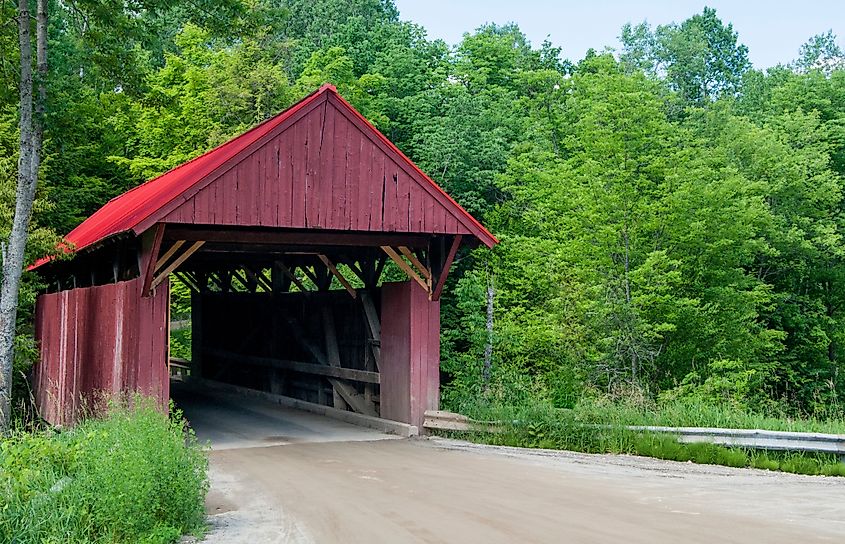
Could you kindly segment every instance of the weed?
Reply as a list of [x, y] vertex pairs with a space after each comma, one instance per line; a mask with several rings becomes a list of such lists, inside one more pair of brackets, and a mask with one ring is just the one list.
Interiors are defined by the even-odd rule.
[[18, 433], [0, 444], [0, 541], [18, 543], [40, 542], [85, 543], [125, 543], [166, 544], [174, 541], [182, 534], [197, 530], [204, 522], [203, 499], [207, 490], [206, 457], [178, 411], [167, 417], [152, 402], [136, 399], [131, 409], [125, 405], [113, 405], [104, 418], [86, 420], [74, 428], [63, 432], [49, 430], [36, 433]]

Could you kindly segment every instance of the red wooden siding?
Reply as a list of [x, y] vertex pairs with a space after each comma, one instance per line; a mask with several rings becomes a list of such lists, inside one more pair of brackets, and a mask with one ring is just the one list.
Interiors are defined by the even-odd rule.
[[381, 316], [380, 417], [417, 425], [421, 430], [425, 410], [436, 410], [439, 405], [439, 336], [440, 322], [439, 301], [430, 301], [425, 290], [415, 282], [385, 283], [382, 288]]
[[169, 396], [168, 343], [168, 325], [169, 283], [163, 282], [151, 297], [141, 297], [142, 277], [129, 281], [99, 286], [73, 289], [38, 296], [36, 307], [36, 337], [40, 351], [40, 361], [36, 369], [37, 404], [43, 418], [53, 424], [71, 424], [85, 402], [91, 401], [98, 394], [137, 390], [166, 404]]
[[426, 188], [407, 165], [384, 151], [354, 122], [350, 115], [328, 100], [278, 134], [166, 215], [161, 221], [168, 223], [305, 228], [399, 232], [471, 234], [470, 230]]

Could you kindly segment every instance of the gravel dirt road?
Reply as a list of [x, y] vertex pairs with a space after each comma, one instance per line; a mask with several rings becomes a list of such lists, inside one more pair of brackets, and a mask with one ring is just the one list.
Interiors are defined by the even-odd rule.
[[210, 453], [212, 488], [207, 502], [212, 526], [208, 543], [421, 543], [604, 542], [647, 543], [708, 542], [779, 543], [842, 542], [845, 537], [845, 480], [670, 462], [627, 456], [594, 455], [483, 446], [441, 439], [395, 439], [307, 414], [284, 410], [252, 400], [215, 397], [210, 404], [197, 397], [184, 406], [200, 437], [215, 436], [225, 444]]

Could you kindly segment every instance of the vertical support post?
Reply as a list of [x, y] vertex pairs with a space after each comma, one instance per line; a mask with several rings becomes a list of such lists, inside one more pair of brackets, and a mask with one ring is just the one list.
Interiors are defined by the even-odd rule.
[[[322, 310], [325, 338], [325, 342], [327, 361], [330, 366], [339, 367], [341, 366], [339, 351], [336, 335], [334, 320], [331, 308], [323, 305]], [[348, 405], [338, 390], [337, 385], [333, 384], [333, 406], [338, 409], [346, 410]]]
[[427, 291], [415, 282], [383, 283], [382, 290], [380, 384], [380, 415], [384, 418], [416, 425], [421, 429], [425, 411], [437, 409], [439, 405], [439, 346], [440, 308], [438, 300], [429, 300]]
[[202, 352], [203, 348], [202, 337], [202, 331], [203, 327], [202, 318], [202, 303], [204, 292], [197, 292], [191, 291], [191, 374], [195, 377], [202, 377]]
[[143, 277], [142, 292], [143, 297], [149, 296], [151, 291], [154, 272], [164, 233], [165, 224], [161, 223], [156, 226], [155, 232], [150, 236], [145, 234], [142, 238], [139, 263], [140, 272]]

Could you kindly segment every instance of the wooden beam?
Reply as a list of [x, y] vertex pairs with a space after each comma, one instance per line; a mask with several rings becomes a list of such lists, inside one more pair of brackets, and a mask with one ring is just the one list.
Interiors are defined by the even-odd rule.
[[[321, 309], [325, 342], [325, 351], [327, 358], [327, 362], [330, 367], [341, 368], [341, 363], [333, 315], [330, 307], [324, 305]], [[338, 409], [346, 409], [347, 405], [352, 405], [344, 399], [344, 395], [339, 384], [332, 383], [333, 389], [333, 406]]]
[[274, 262], [284, 274], [303, 292], [309, 291], [305, 286], [292, 272], [282, 261], [278, 260]]
[[[336, 392], [354, 411], [368, 415], [377, 416], [374, 405], [365, 401], [364, 397], [347, 384], [335, 378], [327, 378]], [[306, 350], [310, 352], [315, 359], [322, 365], [332, 366], [329, 362], [329, 357], [325, 354], [306, 337], [302, 328], [296, 320], [288, 316], [286, 320], [292, 331], [294, 336]]]
[[377, 417], [378, 415], [373, 404], [365, 400], [363, 396], [358, 393], [348, 384], [341, 381], [336, 378], [327, 378], [332, 385], [342, 397], [345, 402], [357, 412], [366, 415]]
[[183, 240], [178, 240], [156, 261], [155, 272], [158, 272], [166, 263], [186, 242]]
[[329, 258], [323, 254], [319, 254], [319, 258], [326, 266], [329, 270], [338, 280], [351, 296], [353, 299], [357, 297], [356, 290], [339, 271]]
[[405, 246], [399, 246], [400, 252], [414, 265], [427, 281], [430, 286], [432, 278], [430, 271], [422, 264], [414, 253], [410, 249]]
[[156, 276], [152, 284], [152, 288], [154, 288], [175, 269], [184, 262], [199, 249], [205, 243], [202, 241], [197, 241], [192, 245]]
[[379, 384], [380, 376], [378, 372], [372, 372], [361, 370], [330, 366], [305, 362], [280, 359], [269, 357], [249, 356], [214, 348], [205, 348], [203, 351], [204, 355], [232, 361], [241, 362], [252, 365], [316, 375], [374, 384]]
[[220, 292], [226, 292], [225, 284], [224, 283], [221, 274], [216, 272], [211, 272], [207, 275], [213, 284], [216, 284]]
[[168, 240], [200, 241], [245, 244], [263, 244], [297, 246], [340, 246], [379, 247], [383, 245], [425, 248], [434, 234], [402, 233], [331, 231], [325, 230], [317, 231], [304, 229], [279, 231], [265, 230], [233, 230], [229, 227], [198, 227], [187, 225], [169, 225], [166, 234]]
[[377, 257], [373, 273], [373, 278], [369, 287], [373, 288], [377, 287], [379, 278], [380, 278], [387, 261], [387, 257], [383, 256], [379, 260]]
[[199, 287], [188, 274], [181, 272], [175, 272], [174, 275], [184, 284], [192, 291], [199, 292]]
[[273, 262], [271, 266], [272, 293], [279, 293], [288, 292], [292, 283], [290, 276], [284, 272], [277, 262]]
[[326, 354], [327, 358], [326, 363], [335, 367], [340, 367], [341, 363], [333, 314], [331, 308], [324, 305], [321, 310], [325, 340]]
[[[142, 296], [148, 296], [152, 288], [152, 284], [154, 272], [154, 267], [157, 260], [157, 255], [160, 249], [164, 234], [165, 226], [163, 223], [159, 223], [156, 228], [152, 244], [147, 257], [145, 265], [141, 268], [144, 278], [142, 289]], [[74, 274], [73, 280], [74, 282], [74, 287], [76, 287], [76, 278]]]
[[241, 269], [233, 269], [232, 272], [233, 277], [242, 285], [247, 292], [257, 292], [258, 281], [247, 268], [243, 268]]
[[311, 281], [319, 291], [320, 282], [315, 272], [311, 270], [306, 266], [300, 266], [300, 268], [303, 272]]
[[392, 248], [388, 246], [382, 246], [382, 250], [397, 264], [401, 270], [405, 272], [408, 277], [418, 283], [429, 293], [431, 293], [431, 288], [414, 270], [409, 264], [405, 262], [399, 254]]
[[368, 292], [362, 290], [361, 299], [365, 315], [365, 320], [369, 330], [371, 340], [370, 345], [376, 370], [380, 369], [380, 332], [381, 328], [379, 318], [371, 296]]
[[272, 277], [268, 278], [263, 269], [260, 269], [256, 274], [259, 281], [264, 287], [265, 291], [269, 292], [273, 292]]
[[443, 288], [451, 266], [458, 249], [461, 243], [462, 235], [456, 235], [453, 240], [450, 250], [445, 260], [439, 276], [432, 292], [431, 293], [431, 300], [439, 300]]

